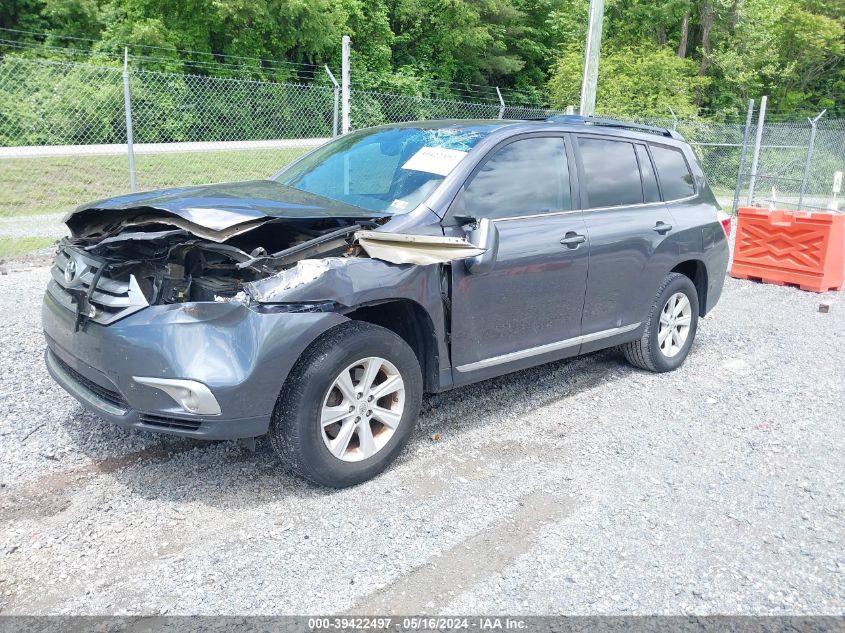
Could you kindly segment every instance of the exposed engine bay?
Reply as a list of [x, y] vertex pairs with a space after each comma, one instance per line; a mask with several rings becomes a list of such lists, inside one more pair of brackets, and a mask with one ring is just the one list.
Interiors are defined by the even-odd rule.
[[312, 281], [329, 269], [344, 265], [348, 258], [371, 257], [398, 264], [428, 264], [475, 256], [484, 251], [461, 238], [425, 235], [408, 235], [377, 231], [390, 217], [301, 217], [287, 218], [269, 217], [223, 222], [219, 226], [200, 225], [166, 211], [148, 208], [130, 208], [104, 213], [94, 208], [67, 218], [73, 235], [60, 243], [49, 291], [78, 314], [81, 321], [93, 320], [105, 325], [146, 306], [207, 301], [280, 302], [290, 287]]
[[229, 230], [218, 236], [209, 230], [191, 231], [186, 228], [173, 228], [171, 218], [158, 218], [145, 212], [140, 218], [121, 217], [113, 226], [94, 225], [80, 230], [80, 234], [63, 240], [59, 247], [67, 253], [84, 252], [85, 260], [103, 263], [96, 269], [100, 277], [119, 283], [129, 283], [131, 277], [148, 305], [230, 299], [243, 292], [245, 284], [274, 274], [304, 259], [354, 255], [361, 249], [353, 244], [354, 233], [364, 228], [377, 228], [377, 222], [336, 218], [302, 219], [270, 219], [250, 226], [243, 232]]
[[144, 223], [121, 219], [113, 229], [97, 226], [95, 231], [88, 230], [76, 237], [66, 238], [60, 246], [82, 251], [104, 263], [103, 275], [116, 281], [127, 280], [132, 275], [149, 304], [162, 304], [192, 301], [215, 301], [233, 297], [243, 290], [246, 283], [272, 275], [304, 259], [334, 256], [353, 255], [360, 249], [352, 244], [355, 231], [378, 226], [377, 222], [336, 218], [302, 219], [271, 219], [249, 227], [246, 231], [223, 236], [223, 240], [214, 242], [211, 231], [190, 231], [185, 228], [170, 228], [170, 218], [163, 220], [146, 214]]

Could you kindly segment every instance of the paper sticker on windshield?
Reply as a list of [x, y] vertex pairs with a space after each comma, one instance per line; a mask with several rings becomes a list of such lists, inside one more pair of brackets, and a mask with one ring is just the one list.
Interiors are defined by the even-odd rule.
[[425, 172], [445, 176], [466, 156], [467, 152], [452, 149], [437, 147], [422, 147], [401, 167], [404, 169]]

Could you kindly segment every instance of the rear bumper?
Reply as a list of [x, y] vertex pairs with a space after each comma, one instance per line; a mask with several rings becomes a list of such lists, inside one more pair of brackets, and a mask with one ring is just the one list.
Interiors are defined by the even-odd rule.
[[[253, 437], [266, 433], [278, 394], [290, 370], [305, 348], [324, 331], [344, 321], [345, 317], [332, 313], [259, 313], [237, 303], [205, 303], [152, 306], [109, 326], [88, 323], [85, 328], [75, 331], [75, 315], [48, 295], [43, 299], [42, 320], [47, 346], [45, 361], [51, 377], [87, 409], [102, 418], [119, 426], [211, 440]], [[186, 412], [164, 391], [134, 381], [133, 376], [195, 380], [210, 388], [220, 407], [220, 415], [196, 415]]]
[[722, 294], [726, 277], [730, 253], [726, 239], [721, 246], [712, 252], [707, 262], [708, 282], [708, 286], [706, 294], [706, 304], [703, 308], [703, 314], [709, 313], [717, 304]]

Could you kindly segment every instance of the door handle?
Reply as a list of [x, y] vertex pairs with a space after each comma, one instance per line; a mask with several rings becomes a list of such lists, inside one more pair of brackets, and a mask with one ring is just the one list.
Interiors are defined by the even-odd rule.
[[672, 224], [667, 224], [659, 220], [653, 228], [654, 231], [662, 235], [672, 230]]
[[587, 240], [585, 235], [578, 234], [573, 231], [568, 231], [565, 235], [560, 241], [561, 244], [569, 248], [576, 248]]

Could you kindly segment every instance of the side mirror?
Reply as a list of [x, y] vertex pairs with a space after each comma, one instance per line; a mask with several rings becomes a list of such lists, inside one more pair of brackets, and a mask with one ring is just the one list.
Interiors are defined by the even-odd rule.
[[466, 270], [471, 274], [480, 274], [488, 272], [493, 268], [497, 258], [499, 242], [499, 233], [495, 224], [490, 218], [483, 218], [468, 227], [466, 231], [468, 241], [478, 247], [486, 249], [484, 253], [464, 260]]

